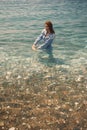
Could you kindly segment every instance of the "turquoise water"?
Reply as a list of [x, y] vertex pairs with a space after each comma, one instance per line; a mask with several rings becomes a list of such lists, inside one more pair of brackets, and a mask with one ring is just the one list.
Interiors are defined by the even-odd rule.
[[[80, 75], [84, 74], [84, 72], [87, 66], [87, 1], [85, 0], [52, 0], [43, 0], [45, 1], [39, 0], [0, 0], [0, 76], [2, 80], [1, 81], [4, 79], [11, 80], [12, 77], [18, 79], [22, 77], [22, 78], [26, 78], [30, 75], [35, 72], [47, 71], [50, 67], [52, 68], [56, 68], [56, 70], [61, 71], [65, 74], [66, 73], [69, 75], [73, 73], [74, 74]], [[37, 52], [32, 51], [31, 47], [33, 43], [36, 38], [40, 33], [44, 27], [44, 23], [46, 20], [50, 20], [53, 22], [55, 33], [56, 31], [56, 36], [55, 40], [53, 44], [53, 50], [51, 54], [49, 54], [46, 52], [37, 51]], [[50, 72], [50, 74], [52, 73], [54, 72]]]

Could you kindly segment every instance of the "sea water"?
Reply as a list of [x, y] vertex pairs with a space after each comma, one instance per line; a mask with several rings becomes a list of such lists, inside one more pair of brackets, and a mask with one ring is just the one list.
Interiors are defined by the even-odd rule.
[[[28, 78], [31, 74], [36, 73], [34, 72], [40, 73], [45, 71], [50, 73], [51, 75], [54, 71], [55, 70], [61, 72], [68, 76], [71, 75], [75, 76], [84, 75], [85, 71], [87, 68], [87, 1], [85, 0], [0, 0], [0, 83], [2, 84], [5, 80], [10, 82], [15, 80]], [[56, 36], [53, 45], [52, 43], [53, 48], [52, 52], [42, 51], [34, 51], [30, 48], [34, 42], [34, 41], [41, 32], [44, 27], [44, 24], [46, 20], [48, 20], [52, 21]], [[53, 69], [49, 72], [49, 68]]]

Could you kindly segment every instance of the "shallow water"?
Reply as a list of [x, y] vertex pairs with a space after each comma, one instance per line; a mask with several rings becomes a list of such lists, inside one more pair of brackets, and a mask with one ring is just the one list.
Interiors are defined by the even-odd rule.
[[[70, 75], [74, 77], [76, 74], [77, 78], [80, 75], [84, 75], [87, 68], [87, 14], [87, 1], [85, 0], [81, 1], [81, 0], [76, 1], [74, 0], [69, 1], [69, 0], [63, 1], [65, 0], [56, 0], [52, 1], [52, 0], [43, 1], [39, 0], [35, 1], [25, 0], [0, 0], [0, 74], [1, 84], [3, 80], [3, 79], [10, 80], [13, 82], [16, 76], [16, 80], [20, 78], [24, 78], [23, 79], [36, 72], [40, 73], [41, 72], [49, 71], [49, 68], [53, 69], [48, 73], [52, 74], [56, 70], [60, 72], [60, 71], [65, 75]], [[53, 22], [55, 31], [56, 32], [56, 36], [55, 40], [53, 44], [53, 51], [50, 53], [40, 51], [36, 52], [32, 51], [31, 47], [35, 39], [40, 33], [44, 26], [44, 22], [47, 20], [51, 20]]]

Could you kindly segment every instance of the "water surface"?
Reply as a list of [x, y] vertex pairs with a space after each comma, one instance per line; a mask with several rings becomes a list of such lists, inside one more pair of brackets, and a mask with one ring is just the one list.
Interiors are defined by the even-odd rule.
[[[39, 0], [34, 1], [28, 0], [0, 0], [0, 75], [1, 79], [5, 79], [4, 78], [8, 80], [15, 77], [18, 78], [22, 77], [23, 79], [28, 76], [35, 72], [43, 72], [48, 70], [51, 66], [52, 70], [56, 69], [57, 71], [61, 71], [66, 75], [71, 75], [75, 76], [75, 73], [78, 77], [80, 75], [84, 75], [87, 65], [87, 12], [87, 1], [85, 0], [76, 0], [78, 1], [72, 0], [53, 0], [55, 1], [49, 0], [43, 0], [45, 1]], [[33, 43], [36, 38], [41, 32], [44, 26], [44, 22], [47, 20], [51, 20], [53, 23], [56, 36], [55, 40], [53, 44], [53, 49], [52, 53], [42, 52], [40, 51], [36, 52], [32, 51], [31, 47]], [[51, 71], [50, 74], [51, 74], [55, 71]]]

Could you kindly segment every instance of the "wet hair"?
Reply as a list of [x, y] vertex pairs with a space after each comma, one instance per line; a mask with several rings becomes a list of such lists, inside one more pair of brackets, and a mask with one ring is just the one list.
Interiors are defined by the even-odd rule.
[[54, 28], [53, 30], [53, 25], [51, 21], [46, 21], [45, 24], [49, 27], [50, 31], [50, 33], [55, 33]]

